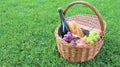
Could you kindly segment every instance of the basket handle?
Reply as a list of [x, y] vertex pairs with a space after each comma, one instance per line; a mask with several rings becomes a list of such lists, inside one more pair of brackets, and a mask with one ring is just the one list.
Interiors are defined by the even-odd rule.
[[64, 11], [64, 15], [66, 15], [67, 10], [72, 6], [76, 4], [82, 4], [87, 6], [92, 10], [94, 11], [98, 18], [100, 23], [101, 31], [101, 35], [104, 36], [104, 32], [103, 34], [104, 29], [103, 20], [101, 15], [97, 9], [92, 5], [87, 2], [83, 1], [75, 1], [77, 2], [73, 2], [68, 5], [65, 9]]

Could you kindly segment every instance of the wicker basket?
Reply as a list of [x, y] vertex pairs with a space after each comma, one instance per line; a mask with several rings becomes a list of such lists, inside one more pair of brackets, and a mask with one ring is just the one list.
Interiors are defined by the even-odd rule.
[[87, 6], [92, 10], [95, 12], [96, 16], [90, 15], [85, 14], [72, 16], [67, 18], [68, 21], [73, 20], [79, 23], [80, 27], [82, 27], [82, 28], [90, 31], [93, 30], [98, 32], [100, 36], [100, 38], [94, 45], [82, 46], [77, 45], [75, 46], [69, 43], [68, 43], [61, 38], [60, 38], [58, 34], [60, 26], [60, 25], [56, 28], [55, 33], [55, 35], [57, 43], [58, 51], [60, 52], [61, 56], [62, 56], [69, 61], [74, 62], [84, 62], [94, 58], [100, 50], [104, 41], [106, 26], [106, 22], [104, 21], [103, 20], [101, 15], [97, 9], [93, 6], [87, 2], [81, 1], [75, 1], [77, 2], [73, 2], [68, 5], [65, 9], [64, 11], [64, 15], [65, 15], [68, 9], [72, 6], [76, 4], [82, 4]]

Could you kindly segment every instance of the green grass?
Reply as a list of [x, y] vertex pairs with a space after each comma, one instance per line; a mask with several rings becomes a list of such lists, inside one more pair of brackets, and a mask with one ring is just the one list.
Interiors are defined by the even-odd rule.
[[[98, 0], [100, 1], [94, 0], [85, 0], [92, 4], [99, 10], [107, 24], [106, 36], [103, 47], [102, 48], [98, 55], [93, 59], [87, 62], [83, 63], [72, 63], [67, 61], [63, 58], [60, 55], [57, 50], [57, 48], [54, 33], [55, 28], [60, 24], [59, 20], [59, 15], [56, 8], [60, 7], [65, 8], [67, 4], [75, 0], [72, 0], [24, 0], [1, 0], [0, 3], [0, 67], [116, 67], [120, 67], [120, 37], [119, 39], [120, 31], [120, 15], [120, 11], [119, 6], [120, 0]], [[71, 16], [77, 14], [94, 14], [88, 7], [80, 5], [74, 5], [68, 12], [66, 17]]]

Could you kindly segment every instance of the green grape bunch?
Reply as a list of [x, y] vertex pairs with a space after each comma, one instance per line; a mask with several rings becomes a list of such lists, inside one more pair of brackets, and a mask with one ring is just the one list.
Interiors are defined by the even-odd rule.
[[100, 36], [96, 31], [90, 31], [89, 35], [87, 36], [89, 37], [85, 36], [83, 38], [87, 43], [88, 44], [93, 44], [97, 41], [99, 40]]

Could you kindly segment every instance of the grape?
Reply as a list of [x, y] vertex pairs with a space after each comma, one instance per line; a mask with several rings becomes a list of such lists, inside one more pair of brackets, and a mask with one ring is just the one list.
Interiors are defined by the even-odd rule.
[[97, 39], [95, 35], [93, 38], [93, 42], [94, 40], [95, 42], [99, 39], [98, 38]]
[[90, 44], [94, 44], [94, 41], [90, 41]]
[[74, 39], [73, 39], [69, 42], [72, 44], [76, 44], [76, 43]]
[[96, 35], [98, 33], [95, 31], [90, 31], [90, 35]]
[[89, 38], [88, 37], [86, 41], [89, 45], [91, 40]]
[[88, 36], [89, 37], [85, 36], [83, 38], [86, 42], [88, 44], [93, 44], [100, 38], [99, 34], [95, 31], [90, 31], [90, 32]]
[[100, 38], [99, 34], [98, 34], [95, 36], [98, 40]]
[[70, 41], [68, 39], [64, 37], [63, 40], [68, 41]]
[[96, 35], [90, 34], [89, 33], [89, 37], [92, 37]]
[[89, 37], [92, 37], [98, 35], [98, 33], [94, 31], [91, 31], [89, 35]]
[[67, 32], [67, 35], [68, 33], [71, 37], [72, 36], [71, 32]]
[[63, 39], [66, 41], [70, 41], [72, 38], [72, 37], [66, 34], [65, 34]]
[[85, 36], [82, 38], [86, 41], [87, 40], [87, 36]]
[[71, 41], [73, 37], [71, 33], [69, 31], [68, 33], [64, 35], [63, 40], [68, 41], [66, 42], [70, 42]]

